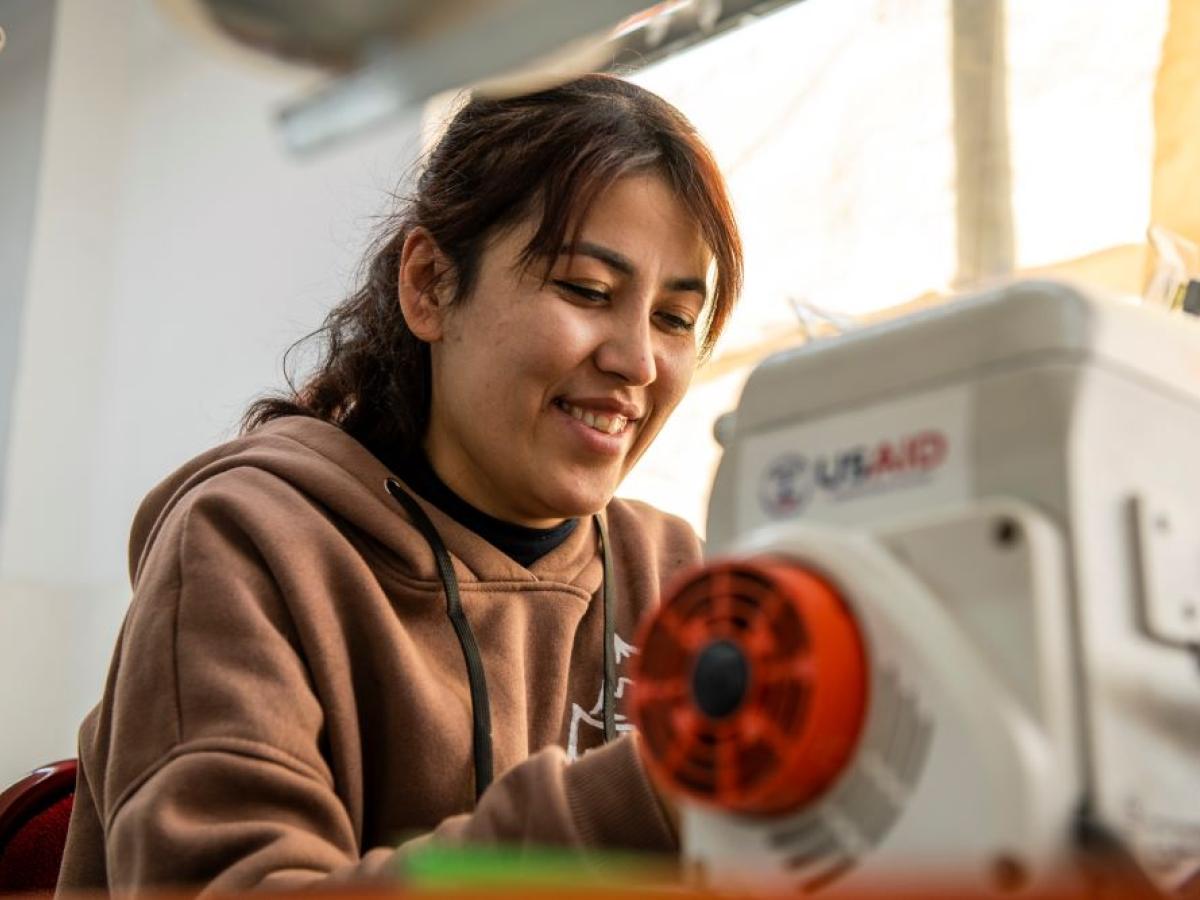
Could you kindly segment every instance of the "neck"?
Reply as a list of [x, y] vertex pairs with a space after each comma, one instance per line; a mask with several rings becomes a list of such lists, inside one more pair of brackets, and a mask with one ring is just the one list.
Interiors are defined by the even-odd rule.
[[494, 498], [500, 494], [485, 481], [479, 481], [478, 468], [470, 466], [467, 460], [455, 460], [451, 454], [442, 452], [428, 433], [421, 444], [425, 460], [433, 474], [458, 498], [486, 515], [501, 522], [529, 529], [546, 530], [561, 526], [567, 517], [540, 518], [521, 514], [494, 502]]

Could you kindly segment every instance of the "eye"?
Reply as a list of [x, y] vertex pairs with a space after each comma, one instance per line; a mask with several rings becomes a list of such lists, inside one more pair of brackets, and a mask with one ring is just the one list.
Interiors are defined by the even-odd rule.
[[562, 280], [553, 280], [552, 283], [557, 287], [575, 296], [593, 303], [601, 303], [609, 301], [611, 297], [607, 292], [573, 282]]
[[695, 321], [680, 315], [669, 312], [661, 311], [655, 314], [666, 330], [672, 333], [683, 334], [692, 333], [696, 325]]

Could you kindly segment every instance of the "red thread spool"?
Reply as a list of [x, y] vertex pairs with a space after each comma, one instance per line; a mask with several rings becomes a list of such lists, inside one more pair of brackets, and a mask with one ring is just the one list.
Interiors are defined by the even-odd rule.
[[642, 631], [635, 671], [633, 715], [641, 733], [643, 753], [653, 774], [672, 789], [701, 802], [741, 813], [774, 814], [795, 810], [827, 789], [842, 771], [855, 749], [865, 716], [867, 699], [867, 659], [858, 625], [834, 586], [795, 562], [761, 556], [747, 560], [717, 562], [698, 569], [676, 586]]

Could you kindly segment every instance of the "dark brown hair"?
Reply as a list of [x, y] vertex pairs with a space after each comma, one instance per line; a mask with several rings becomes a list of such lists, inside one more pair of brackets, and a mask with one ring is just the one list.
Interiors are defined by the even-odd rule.
[[289, 354], [310, 339], [320, 340], [320, 354], [314, 373], [297, 389], [284, 358], [289, 393], [260, 398], [249, 407], [241, 423], [244, 432], [284, 415], [307, 415], [335, 423], [379, 455], [408, 452], [422, 439], [429, 417], [430, 373], [428, 346], [409, 331], [398, 302], [398, 274], [402, 248], [413, 227], [425, 227], [452, 265], [453, 303], [470, 296], [486, 241], [499, 229], [538, 215], [540, 223], [524, 251], [523, 263], [555, 258], [598, 194], [620, 177], [645, 171], [660, 174], [695, 220], [715, 259], [715, 286], [701, 330], [701, 354], [707, 356], [727, 319], [742, 285], [742, 249], [726, 188], [715, 161], [687, 119], [670, 104], [642, 88], [610, 75], [591, 75], [530, 95], [505, 99], [473, 98], [456, 114], [430, 154], [412, 194], [386, 222], [370, 251], [362, 282], [354, 294], [330, 311], [320, 329], [293, 345]]

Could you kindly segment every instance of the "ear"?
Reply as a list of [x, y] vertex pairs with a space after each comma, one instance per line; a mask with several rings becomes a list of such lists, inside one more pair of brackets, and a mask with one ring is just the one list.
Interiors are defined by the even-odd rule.
[[436, 342], [443, 337], [445, 315], [448, 304], [445, 299], [449, 290], [445, 280], [451, 268], [448, 261], [429, 232], [419, 225], [409, 233], [402, 249], [398, 278], [398, 301], [407, 324], [415, 336], [428, 343]]

